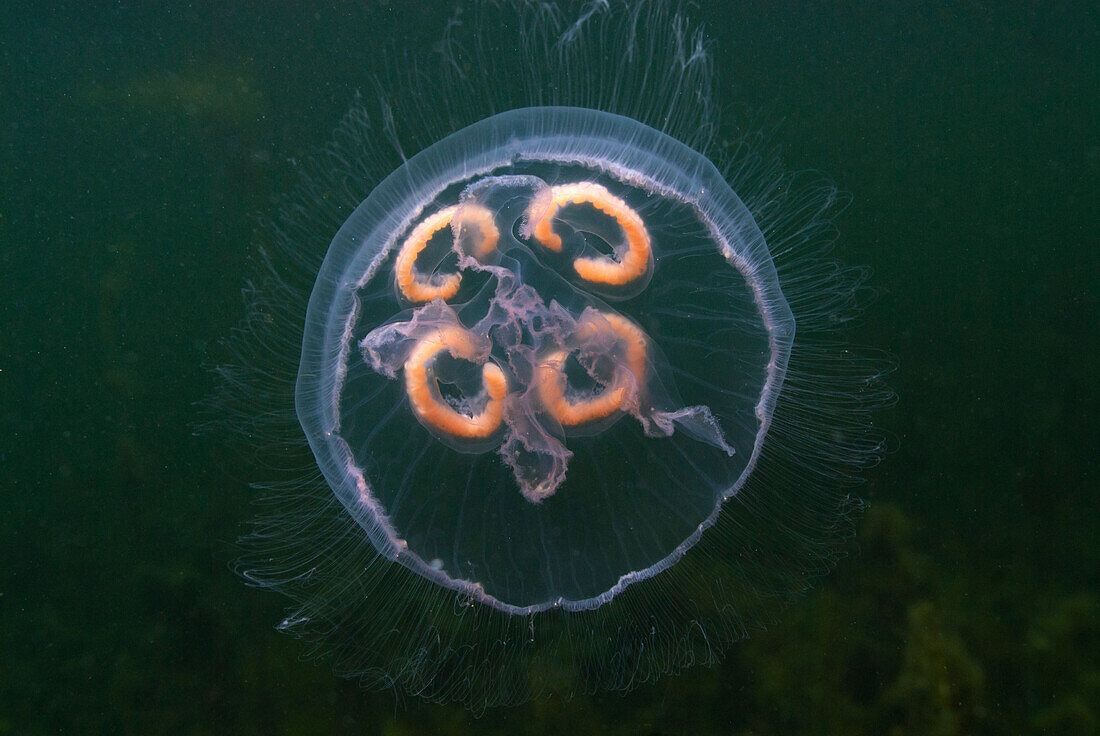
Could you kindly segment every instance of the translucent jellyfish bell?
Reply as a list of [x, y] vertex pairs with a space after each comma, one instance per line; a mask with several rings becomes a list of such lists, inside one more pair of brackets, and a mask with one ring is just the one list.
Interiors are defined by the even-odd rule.
[[[302, 466], [270, 481], [277, 510], [262, 519], [240, 568], [249, 581], [288, 593], [296, 605], [280, 628], [326, 642], [343, 674], [478, 710], [546, 694], [632, 687], [692, 663], [709, 663], [828, 569], [851, 525], [852, 483], [882, 452], [869, 412], [891, 398], [877, 379], [888, 364], [843, 342], [862, 274], [822, 259], [834, 236], [830, 217], [843, 202], [833, 185], [788, 174], [749, 137], [733, 148], [715, 144], [714, 72], [698, 31], [661, 2], [584, 4], [574, 15], [547, 4], [485, 3], [446, 32], [433, 73], [391, 79], [377, 127], [361, 105], [348, 115], [328, 153], [305, 168], [302, 187], [277, 220], [248, 322], [230, 345], [241, 364], [225, 366], [222, 402], [229, 423], [250, 441], [265, 433], [275, 453], [265, 467]], [[405, 129], [393, 109], [422, 111], [422, 126]]]
[[[766, 438], [791, 348], [795, 325], [762, 234], [753, 217], [711, 162], [665, 134], [623, 116], [582, 108], [536, 107], [502, 112], [455, 133], [412, 157], [368, 197], [347, 220], [329, 249], [310, 302], [297, 388], [298, 414], [328, 484], [383, 555], [438, 583], [504, 611], [528, 613], [555, 607], [586, 610], [610, 601], [619, 591], [668, 567], [714, 522], [723, 502], [741, 488]], [[697, 361], [719, 354], [725, 367], [721, 386], [696, 377]], [[720, 268], [734, 274], [721, 295], [709, 294], [703, 276]], [[681, 337], [703, 330], [707, 339], [685, 347]]]

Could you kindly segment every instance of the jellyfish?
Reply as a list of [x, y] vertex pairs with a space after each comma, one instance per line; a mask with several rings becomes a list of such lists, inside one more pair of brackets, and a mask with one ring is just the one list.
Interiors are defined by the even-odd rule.
[[273, 220], [244, 326], [229, 342], [237, 361], [223, 367], [222, 403], [232, 424], [254, 443], [259, 436], [285, 475], [264, 481], [269, 509], [246, 540], [240, 571], [251, 583], [290, 595], [294, 605], [279, 629], [316, 641], [342, 674], [479, 711], [553, 693], [628, 689], [691, 665], [716, 662], [728, 647], [771, 618], [833, 564], [859, 507], [851, 488], [883, 450], [870, 413], [889, 399], [882, 360], [843, 342], [866, 273], [829, 261], [833, 217], [845, 202], [833, 185], [815, 176], [789, 174], [752, 134], [725, 141], [716, 101], [717, 70], [701, 30], [664, 2], [607, 2], [564, 7], [521, 2], [481, 3], [444, 29], [438, 50], [381, 82], [377, 104], [358, 100], [324, 153], [303, 166], [302, 183]]

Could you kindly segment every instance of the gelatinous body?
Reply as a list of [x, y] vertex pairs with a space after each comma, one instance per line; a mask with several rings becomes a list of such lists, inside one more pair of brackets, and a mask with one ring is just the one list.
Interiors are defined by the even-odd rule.
[[[691, 546], [750, 472], [766, 434], [795, 329], [762, 235], [745, 207], [709, 161], [676, 141], [636, 121], [600, 111], [558, 107], [520, 109], [487, 118], [424, 150], [375, 190], [349, 219], [329, 251], [311, 302], [298, 385], [298, 412], [327, 480], [382, 553], [442, 584], [504, 610], [534, 611], [552, 607], [591, 608], [609, 600], [628, 585], [660, 572]], [[716, 327], [705, 350], [726, 357], [732, 393], [685, 381], [699, 348], [679, 348], [677, 337], [705, 325]], [[739, 286], [696, 316], [693, 295], [706, 293], [698, 266], [736, 274]], [[404, 447], [396, 456], [434, 469], [429, 477], [408, 466], [389, 473], [376, 465], [377, 449], [399, 439]], [[488, 503], [500, 510], [489, 516], [468, 513]]]
[[713, 67], [700, 31], [660, 0], [585, 2], [567, 11], [553, 3], [477, 2], [447, 27], [431, 70], [391, 79], [376, 115], [354, 107], [325, 156], [303, 170], [302, 190], [274, 223], [274, 246], [245, 327], [231, 343], [240, 364], [223, 367], [225, 412], [248, 443], [269, 423], [270, 468], [295, 467], [294, 450], [302, 454], [299, 471], [269, 481], [276, 511], [260, 520], [240, 569], [251, 582], [284, 591], [298, 603], [280, 628], [328, 642], [341, 673], [478, 710], [554, 692], [625, 690], [691, 664], [711, 662], [830, 567], [850, 527], [851, 484], [883, 451], [869, 412], [891, 399], [877, 378], [887, 366], [844, 340], [863, 273], [828, 261], [832, 216], [843, 201], [831, 183], [788, 173], [749, 136], [730, 146], [720, 143]]

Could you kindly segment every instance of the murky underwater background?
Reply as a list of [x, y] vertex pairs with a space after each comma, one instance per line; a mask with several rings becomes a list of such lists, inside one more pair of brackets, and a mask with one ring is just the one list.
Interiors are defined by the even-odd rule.
[[790, 166], [821, 169], [855, 197], [840, 221], [839, 258], [873, 266], [877, 297], [856, 334], [896, 356], [898, 405], [879, 416], [897, 448], [861, 491], [871, 502], [847, 560], [775, 626], [732, 649], [721, 667], [693, 670], [631, 693], [539, 702], [473, 719], [463, 710], [361, 691], [322, 664], [300, 661], [306, 646], [273, 630], [286, 601], [245, 587], [229, 570], [234, 541], [254, 514], [249, 467], [237, 449], [191, 435], [197, 401], [211, 392], [210, 349], [242, 316], [240, 289], [257, 242], [255, 221], [295, 179], [294, 163], [323, 145], [358, 90], [373, 93], [361, 72], [383, 38], [428, 48], [452, 11], [437, 2], [276, 7], [265, 4], [69, 4], [7, 3], [0, 10], [0, 285], [0, 477], [0, 734], [543, 733], [706, 733], [1092, 734], [1100, 722], [1100, 545], [1098, 512], [1100, 112], [1100, 22], [1094, 3], [705, 3], [694, 12], [716, 42], [729, 119], [773, 128]]

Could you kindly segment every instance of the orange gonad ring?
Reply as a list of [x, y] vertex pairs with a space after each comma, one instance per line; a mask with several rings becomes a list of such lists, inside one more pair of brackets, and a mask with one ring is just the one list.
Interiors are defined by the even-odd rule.
[[625, 365], [618, 372], [617, 380], [597, 395], [587, 399], [571, 399], [566, 396], [566, 379], [563, 368], [568, 352], [564, 350], [555, 351], [546, 356], [539, 366], [538, 388], [541, 401], [546, 411], [565, 427], [575, 427], [606, 418], [619, 411], [627, 409], [627, 404], [641, 390], [646, 373], [646, 339], [643, 332], [629, 320], [617, 314], [600, 312], [583, 318], [577, 323], [576, 338], [582, 344], [595, 339], [601, 331], [612, 330], [618, 339], [625, 342]]
[[[501, 427], [503, 415], [503, 401], [508, 389], [506, 377], [498, 365], [478, 357], [478, 348], [474, 335], [459, 326], [440, 329], [418, 342], [404, 364], [406, 390], [415, 414], [422, 422], [451, 437], [474, 440], [488, 438]], [[458, 411], [445, 401], [440, 393], [434, 371], [434, 359], [444, 349], [456, 358], [482, 364], [482, 384], [484, 393], [487, 397], [484, 407], [477, 413], [467, 414]]]
[[481, 260], [493, 252], [499, 239], [499, 232], [489, 211], [483, 207], [469, 203], [447, 207], [426, 218], [416, 226], [401, 246], [394, 268], [397, 285], [402, 295], [412, 302], [421, 303], [437, 298], [448, 301], [456, 295], [461, 285], [461, 273], [434, 274], [424, 278], [424, 274], [418, 273], [415, 267], [417, 259], [438, 232], [451, 225], [456, 218], [460, 230], [473, 225], [479, 233], [471, 250], [471, 255]]
[[590, 257], [586, 256], [576, 258], [573, 263], [574, 270], [581, 279], [590, 283], [611, 286], [624, 286], [644, 276], [649, 270], [652, 259], [651, 239], [643, 221], [636, 211], [600, 184], [587, 181], [551, 187], [549, 202], [532, 203], [531, 214], [532, 237], [552, 252], [560, 252], [562, 248], [562, 237], [553, 231], [552, 220], [560, 208], [570, 205], [588, 204], [615, 220], [624, 233], [626, 248], [616, 248], [617, 261], [607, 256]]

